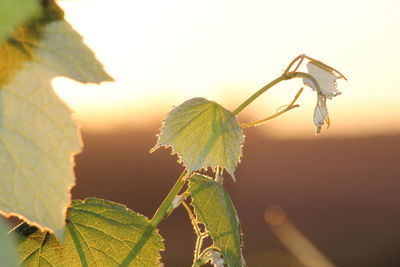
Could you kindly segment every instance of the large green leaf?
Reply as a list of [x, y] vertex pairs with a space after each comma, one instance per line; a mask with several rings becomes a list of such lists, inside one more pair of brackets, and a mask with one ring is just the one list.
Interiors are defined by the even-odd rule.
[[225, 263], [232, 267], [239, 266], [245, 266], [245, 262], [242, 255], [240, 223], [235, 209], [231, 199], [222, 185], [208, 177], [197, 174], [190, 178], [188, 191], [191, 193], [192, 203], [197, 221], [203, 224], [210, 233], [214, 246], [218, 247], [224, 258]]
[[225, 168], [234, 179], [234, 171], [239, 161], [242, 154], [243, 133], [239, 124], [235, 116], [230, 112], [217, 103], [203, 98], [194, 98], [185, 102], [171, 111], [164, 121], [158, 141], [152, 151], [162, 146], [172, 146], [173, 151], [179, 155], [180, 160], [189, 171], [195, 171], [201, 169], [214, 168], [218, 167]]
[[17, 267], [18, 265], [18, 260], [16, 252], [16, 243], [13, 237], [13, 236], [7, 234], [8, 230], [9, 232], [9, 227], [7, 228], [3, 221], [4, 220], [0, 218], [0, 266], [9, 267]]
[[104, 71], [92, 52], [83, 44], [82, 39], [63, 18], [62, 12], [54, 5], [50, 5], [41, 19], [21, 28], [15, 36], [0, 46], [0, 206], [0, 212], [6, 216], [15, 215], [29, 221], [42, 229], [49, 229], [61, 237], [64, 228], [65, 212], [70, 203], [70, 189], [74, 184], [73, 161], [72, 156], [81, 150], [80, 136], [76, 124], [71, 118], [71, 111], [52, 89], [51, 80], [56, 76], [66, 76], [81, 82], [98, 82], [111, 79]]
[[39, 0], [0, 0], [0, 43], [4, 41], [10, 34], [15, 28], [15, 27], [20, 25], [24, 22], [30, 19], [39, 15], [41, 10], [39, 4]]
[[74, 201], [68, 212], [67, 224], [65, 231], [65, 240], [62, 246], [52, 233], [42, 232], [36, 228], [23, 224], [13, 232], [19, 233], [20, 241], [18, 248], [22, 265], [31, 267], [40, 266], [68, 266], [73, 267], [88, 266], [92, 267], [135, 266], [160, 266], [160, 251], [164, 250], [163, 239], [145, 216], [138, 214], [122, 205], [109, 201], [93, 198], [89, 198], [83, 201]]

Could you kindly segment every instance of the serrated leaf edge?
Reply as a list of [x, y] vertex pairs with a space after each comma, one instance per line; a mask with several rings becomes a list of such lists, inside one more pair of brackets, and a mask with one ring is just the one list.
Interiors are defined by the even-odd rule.
[[[181, 105], [173, 106], [171, 110], [163, 118], [161, 127], [158, 128], [159, 132], [160, 133], [156, 134], [157, 140], [156, 145], [149, 150], [149, 153], [153, 153], [158, 149], [162, 147], [167, 150], [167, 149], [171, 148], [171, 156], [177, 155], [178, 159], [177, 160], [178, 164], [180, 164], [185, 168], [191, 172], [200, 171], [207, 172], [209, 168], [215, 172], [216, 167], [222, 167], [218, 165], [214, 166], [209, 166], [203, 167], [199, 169], [190, 169], [187, 164], [182, 158], [182, 157], [178, 152], [174, 150], [173, 145], [168, 145], [160, 143], [160, 136], [163, 132], [163, 128], [168, 118], [173, 111]], [[243, 149], [245, 136], [242, 132], [242, 142], [240, 146], [240, 151], [239, 155], [235, 161], [234, 170], [237, 168], [243, 156]], [[240, 126], [240, 123], [235, 115], [217, 102], [213, 101], [200, 97], [195, 97], [184, 102], [194, 99], [198, 98], [200, 99], [204, 99], [210, 102], [214, 103], [219, 106], [231, 113], [235, 118], [238, 125]], [[230, 173], [228, 169], [224, 168], [229, 174], [232, 178], [235, 183], [236, 179], [234, 172]]]
[[[240, 221], [236, 210], [234, 206], [236, 220], [237, 220], [240, 232], [239, 231], [240, 245], [240, 249], [241, 253], [240, 256], [241, 260], [241, 264], [244, 266], [246, 266], [245, 261], [243, 257], [243, 250], [242, 252], [243, 244], [243, 234]], [[200, 221], [199, 220], [197, 217], [196, 208], [193, 203], [193, 199], [190, 204], [193, 208], [196, 215], [196, 219], [199, 224], [203, 224], [205, 228], [206, 230], [207, 228], [207, 223]], [[193, 176], [196, 175], [198, 175], [202, 177], [210, 179], [210, 181], [215, 182], [215, 181], [213, 178], [206, 175], [201, 174], [197, 173], [194, 173]], [[190, 193], [190, 178], [189, 180], [188, 190]], [[225, 188], [221, 185], [222, 189], [227, 193]], [[214, 241], [211, 235], [209, 236], [211, 237], [213, 243], [214, 245]], [[229, 193], [228, 196], [230, 199]], [[222, 250], [221, 253], [223, 254]], [[223, 255], [224, 257], [226, 256], [224, 255]]]

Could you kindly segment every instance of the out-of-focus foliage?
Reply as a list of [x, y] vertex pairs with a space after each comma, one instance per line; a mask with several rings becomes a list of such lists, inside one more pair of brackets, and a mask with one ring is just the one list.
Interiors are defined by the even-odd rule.
[[70, 203], [70, 190], [75, 182], [72, 156], [81, 150], [80, 136], [77, 127], [71, 116], [71, 111], [52, 89], [51, 80], [57, 76], [65, 76], [81, 82], [91, 82], [98, 83], [105, 80], [111, 80], [93, 54], [82, 41], [82, 39], [63, 18], [63, 12], [52, 2], [44, 11], [42, 17], [18, 28], [10, 38], [0, 46], [0, 174], [0, 212], [6, 216], [15, 215], [26, 220], [42, 229], [49, 229], [61, 237], [64, 229], [65, 211]]
[[0, 219], [0, 266], [14, 267], [18, 267], [17, 260], [17, 256], [15, 246], [16, 248], [16, 243], [13, 237], [13, 236], [7, 234], [8, 230], [2, 219]]
[[0, 43], [4, 41], [13, 31], [16, 27], [21, 25], [30, 19], [37, 17], [41, 14], [41, 9], [40, 5], [39, 0], [0, 0]]

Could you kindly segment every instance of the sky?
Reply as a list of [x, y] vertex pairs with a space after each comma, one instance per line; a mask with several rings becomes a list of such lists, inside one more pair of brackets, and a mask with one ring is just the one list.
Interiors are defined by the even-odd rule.
[[[347, 77], [349, 81], [338, 81], [338, 87], [342, 94], [327, 102], [332, 125], [327, 131], [324, 127], [320, 136], [329, 137], [374, 135], [390, 135], [400, 133], [400, 66], [400, 18], [397, 13], [400, 8], [400, 1], [395, 0], [333, 1], [310, 0], [296, 1], [265, 1], [209, 0], [199, 1], [177, 0], [166, 1], [96, 0], [59, 1], [65, 11], [66, 18], [83, 37], [86, 44], [91, 47], [115, 81], [96, 85], [83, 85], [64, 78], [57, 78], [53, 82], [57, 92], [75, 111], [75, 117], [84, 129], [94, 131], [108, 131], [119, 127], [141, 128], [156, 120], [161, 120], [170, 109], [193, 97], [203, 97], [217, 102], [232, 111], [257, 90], [280, 75], [293, 58], [304, 53], [339, 70]], [[316, 93], [306, 87], [299, 100], [300, 107], [289, 112], [268, 124], [259, 127], [267, 135], [279, 138], [310, 138], [315, 137], [312, 116], [316, 101]], [[281, 106], [289, 103], [295, 94], [303, 85], [301, 80], [293, 80], [277, 85], [244, 110], [239, 119], [244, 121], [261, 119], [272, 114]]]

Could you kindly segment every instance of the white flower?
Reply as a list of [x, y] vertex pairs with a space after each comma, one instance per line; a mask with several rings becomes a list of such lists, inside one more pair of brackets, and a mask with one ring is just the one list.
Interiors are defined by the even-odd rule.
[[313, 118], [313, 122], [316, 127], [316, 133], [319, 134], [321, 130], [322, 125], [326, 122], [329, 128], [330, 122], [328, 115], [328, 110], [326, 104], [326, 99], [324, 96], [318, 95], [317, 105], [316, 106], [314, 110]]
[[[320, 89], [320, 93], [325, 97], [330, 99], [334, 96], [340, 95], [342, 93], [338, 91], [336, 84], [336, 80], [337, 78], [333, 70], [329, 70], [329, 69], [319, 65], [316, 63], [311, 61], [307, 63], [308, 73], [318, 82]], [[303, 81], [304, 84], [310, 87], [314, 90], [317, 90], [316, 86], [309, 78], [304, 78]]]

